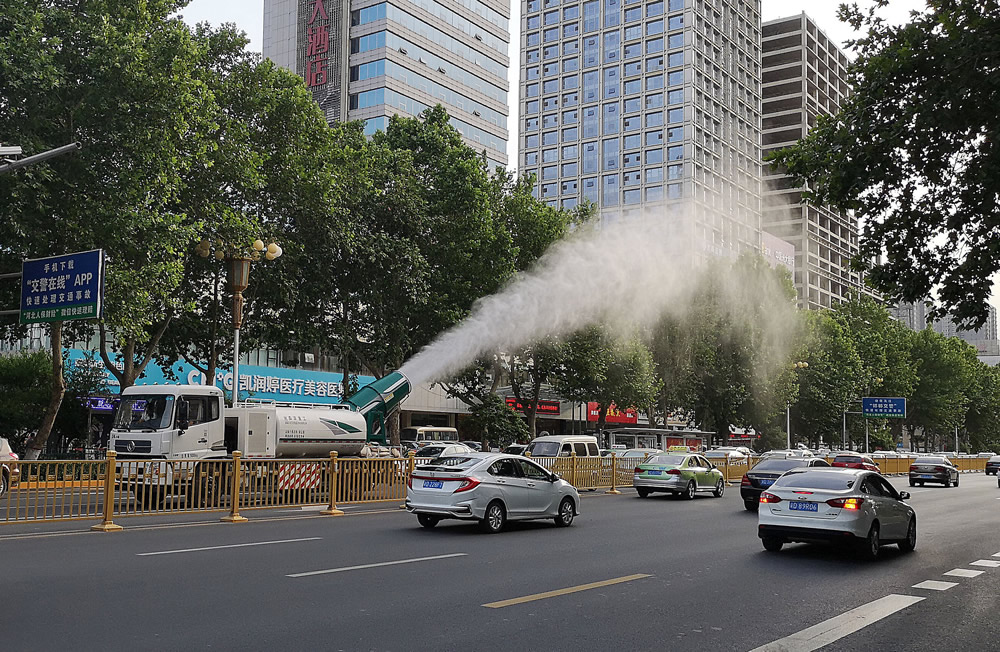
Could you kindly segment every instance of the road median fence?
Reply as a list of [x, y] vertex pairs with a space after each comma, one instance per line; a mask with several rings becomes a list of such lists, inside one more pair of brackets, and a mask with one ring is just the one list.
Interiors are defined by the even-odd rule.
[[[403, 503], [409, 477], [415, 468], [428, 460], [419, 458], [338, 458], [336, 454], [320, 459], [245, 459], [237, 452], [230, 458], [211, 460], [158, 460], [120, 459], [111, 451], [106, 460], [30, 461], [14, 462], [11, 487], [0, 499], [0, 523], [17, 523], [70, 520], [101, 520], [94, 530], [111, 531], [120, 529], [113, 519], [174, 513], [227, 512], [222, 521], [245, 522], [242, 511], [287, 507], [326, 506], [320, 514], [341, 515], [338, 504]], [[631, 487], [635, 466], [643, 461], [637, 458], [574, 456], [531, 459], [582, 490], [616, 492], [619, 487]], [[736, 483], [759, 462], [758, 458], [714, 462], [729, 482]], [[906, 474], [915, 458], [875, 458], [885, 475]], [[986, 458], [957, 458], [952, 461], [964, 472], [984, 472]]]

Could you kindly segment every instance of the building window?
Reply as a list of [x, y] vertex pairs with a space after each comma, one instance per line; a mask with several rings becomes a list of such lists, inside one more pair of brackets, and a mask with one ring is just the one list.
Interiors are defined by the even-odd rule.
[[583, 173], [593, 173], [598, 171], [599, 164], [598, 163], [599, 158], [598, 151], [598, 147], [596, 142], [583, 143]]
[[684, 52], [676, 52], [668, 55], [668, 67], [678, 67], [684, 65]]
[[583, 189], [583, 198], [596, 204], [598, 201], [598, 186], [596, 177], [591, 177], [582, 179]]
[[636, 171], [632, 172], [627, 172], [623, 174], [623, 186], [629, 186], [640, 185], [642, 176], [640, 171]]
[[572, 40], [574, 41], [564, 42], [563, 45], [563, 55], [577, 54], [579, 51], [579, 40]]
[[671, 87], [683, 85], [684, 79], [684, 75], [683, 71], [675, 71], [668, 73], [668, 85]]
[[641, 110], [641, 98], [632, 98], [630, 99], [624, 99], [624, 112], [627, 113], [637, 112]]
[[558, 114], [547, 114], [543, 116], [542, 126], [549, 127], [558, 126]]
[[628, 189], [623, 192], [623, 203], [626, 205], [630, 205], [639, 204], [641, 199], [641, 193], [640, 189]]
[[540, 44], [540, 36], [538, 32], [533, 32], [526, 35], [526, 42], [527, 46], [534, 46]]
[[579, 122], [578, 110], [572, 110], [564, 111], [562, 115], [563, 123], [566, 124], [574, 124]]
[[544, 25], [554, 25], [558, 24], [560, 19], [558, 10], [552, 11], [544, 13]]
[[556, 41], [560, 39], [559, 29], [557, 28], [545, 29], [543, 33], [544, 35], [543, 40], [546, 42]]
[[672, 90], [667, 93], [667, 100], [668, 104], [673, 105], [678, 104], [682, 104], [684, 100], [684, 92], [681, 88], [681, 90]]
[[642, 12], [641, 7], [634, 7], [625, 10], [624, 15], [624, 20], [626, 23], [631, 22], [642, 19]]
[[655, 35], [663, 33], [663, 23], [664, 25], [662, 18], [657, 20], [649, 21], [646, 25], [646, 35]]
[[677, 33], [669, 35], [668, 40], [668, 48], [672, 49], [679, 48], [683, 47], [684, 43], [684, 38], [683, 33]]
[[571, 90], [577, 88], [579, 84], [579, 80], [577, 75], [573, 75], [569, 76], [563, 77], [563, 82], [562, 86], [563, 90]]
[[625, 64], [624, 69], [624, 76], [628, 77], [637, 75], [641, 74], [642, 70], [641, 63], [639, 62], [633, 62]]
[[630, 116], [624, 118], [622, 122], [624, 132], [637, 131], [641, 128], [641, 116]]
[[600, 6], [598, 0], [583, 3], [583, 28], [584, 32], [590, 32], [597, 31], [600, 26]]
[[648, 4], [646, 13], [647, 17], [662, 15], [664, 13], [663, 8], [663, 1], [656, 1]]
[[638, 151], [633, 153], [627, 154], [623, 158], [623, 167], [628, 168], [637, 167], [641, 165], [641, 155]]
[[659, 164], [663, 162], [663, 153], [662, 149], [657, 149], [653, 150], [647, 150], [645, 153], [645, 163], [648, 165], [655, 164]]
[[623, 49], [623, 58], [626, 60], [642, 57], [642, 45], [640, 41], [636, 43], [630, 43], [625, 45]]
[[667, 113], [667, 119], [669, 123], [683, 122], [683, 108], [676, 108], [674, 109], [669, 109]]
[[[667, 166], [667, 178], [670, 180], [677, 180], [682, 178], [683, 165], [679, 164]], [[662, 172], [659, 177], [662, 181]]]
[[537, 148], [539, 144], [539, 138], [537, 134], [531, 134], [524, 137], [525, 147], [528, 148]]
[[543, 166], [542, 169], [542, 180], [556, 179], [558, 175], [557, 170], [558, 170], [557, 166]]
[[[668, 161], [677, 161], [683, 158], [683, 145], [678, 145], [676, 146], [672, 146], [668, 148]], [[662, 163], [662, 157], [661, 160]]]
[[530, 98], [531, 97], [537, 97], [539, 93], [539, 84], [537, 83], [526, 84], [525, 91], [525, 96]]
[[646, 114], [645, 118], [646, 126], [647, 128], [652, 127], [658, 127], [664, 125], [663, 113], [659, 111]]
[[653, 186], [645, 189], [645, 201], [650, 202], [659, 201], [663, 199], [663, 186]]
[[563, 72], [573, 72], [579, 69], [579, 57], [571, 57], [573, 58], [564, 59], [562, 63], [562, 68]]
[[604, 33], [604, 62], [607, 63], [618, 62], [620, 55], [620, 35], [618, 31]]
[[577, 127], [572, 127], [563, 129], [562, 134], [562, 139], [565, 141], [578, 140], [578, 131]]
[[606, 171], [615, 170], [619, 169], [620, 160], [619, 153], [619, 144], [618, 139], [607, 139], [603, 141], [603, 159], [604, 157], [603, 170]]
[[641, 79], [635, 79], [631, 80], [624, 81], [623, 93], [626, 95], [632, 95], [640, 93], [642, 89], [641, 83]]
[[533, 152], [526, 152], [525, 154], [524, 161], [525, 165], [533, 165], [537, 164], [538, 160], [538, 155], [537, 151]]
[[526, 56], [526, 62], [531, 63], [538, 62], [540, 58], [539, 56], [539, 52], [536, 48], [535, 50], [531, 50], [527, 51]]
[[668, 129], [668, 142], [678, 142], [684, 139], [684, 131], [683, 127], [679, 126], [680, 127], [673, 127]]
[[618, 195], [618, 175], [605, 175], [603, 178], [603, 190], [602, 195], [603, 201], [602, 205], [606, 207], [617, 206], [619, 198]]
[[554, 131], [549, 132], [544, 132], [542, 138], [542, 145], [554, 145], [558, 143], [558, 132]]
[[664, 139], [662, 130], [656, 130], [658, 131], [645, 132], [645, 144], [648, 146], [652, 146], [661, 145]]
[[680, 199], [682, 196], [682, 184], [667, 184], [667, 195], [669, 199]]
[[645, 183], [658, 183], [663, 181], [663, 167], [657, 167], [655, 168], [649, 168], [645, 170]]
[[549, 197], [556, 196], [558, 191], [557, 192], [558, 184], [556, 183], [551, 183], [547, 184], [543, 184], [541, 188], [541, 197]]
[[583, 39], [583, 64], [584, 68], [591, 67], [598, 65], [599, 59], [599, 41], [597, 37], [588, 37]]
[[[561, 175], [564, 177], [573, 177], [577, 176], [578, 172], [578, 163], [574, 161], [575, 162], [566, 163], [562, 165], [561, 170]], [[574, 181], [573, 186], [574, 193], [576, 189], [576, 185]]]
[[603, 99], [611, 99], [619, 97], [619, 69], [615, 67], [613, 68], [604, 68], [604, 88]]
[[664, 79], [662, 74], [657, 74], [653, 75], [646, 76], [646, 90], [657, 90], [663, 88]]
[[577, 19], [580, 14], [578, 5], [574, 5], [566, 8], [563, 11], [563, 20], [570, 20]]
[[604, 27], [614, 27], [620, 24], [620, 12], [621, 0], [604, 0]]
[[539, 120], [536, 116], [532, 118], [526, 118], [525, 123], [525, 131], [534, 131], [538, 130], [539, 124]]
[[559, 88], [559, 80], [555, 79], [549, 80], [543, 80], [543, 94], [546, 94], [558, 92]]
[[551, 148], [542, 150], [542, 163], [558, 162], [558, 148]]
[[668, 22], [668, 29], [671, 31], [675, 30], [682, 29], [684, 25], [683, 14], [675, 15], [669, 17]]
[[619, 115], [617, 103], [603, 104], [603, 135], [618, 134], [619, 124]]
[[654, 39], [647, 40], [646, 45], [646, 53], [654, 53], [663, 51], [663, 38], [656, 38]]
[[574, 37], [579, 34], [579, 23], [573, 22], [575, 23], [570, 23], [563, 26], [563, 38]]
[[534, 30], [540, 28], [540, 18], [537, 14], [533, 16], [528, 16], [526, 20], [526, 30]]
[[583, 86], [582, 90], [583, 94], [583, 100], [585, 103], [595, 101], [598, 99], [599, 93], [599, 73], [596, 71], [583, 72]]
[[663, 56], [647, 59], [646, 64], [646, 72], [654, 72], [658, 71], [663, 70], [664, 66], [664, 61]]
[[638, 149], [641, 145], [641, 139], [639, 134], [633, 134], [624, 136], [623, 141], [623, 146], [625, 150]]
[[562, 147], [562, 159], [576, 159], [578, 155], [578, 146], [574, 144]]
[[543, 59], [547, 60], [559, 57], [559, 45], [551, 45], [543, 48]]
[[562, 97], [563, 102], [563, 106], [569, 107], [570, 106], [577, 106], [579, 99], [579, 94], [576, 92], [564, 94]]

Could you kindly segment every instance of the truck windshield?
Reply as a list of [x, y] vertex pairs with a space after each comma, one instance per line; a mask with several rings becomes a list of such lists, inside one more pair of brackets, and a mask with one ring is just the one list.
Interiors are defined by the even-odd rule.
[[174, 401], [174, 397], [170, 395], [131, 395], [122, 397], [115, 420], [115, 428], [122, 430], [156, 430], [169, 428], [172, 424]]
[[554, 457], [558, 456], [560, 449], [560, 442], [554, 441], [544, 441], [540, 442], [532, 442], [528, 449], [533, 457]]

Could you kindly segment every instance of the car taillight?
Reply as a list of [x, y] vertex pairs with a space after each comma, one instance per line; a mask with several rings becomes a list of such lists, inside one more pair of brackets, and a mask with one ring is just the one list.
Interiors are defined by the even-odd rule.
[[458, 493], [470, 490], [474, 488], [480, 484], [480, 481], [468, 477], [459, 479], [462, 483], [455, 491], [454, 493]]
[[832, 507], [841, 508], [849, 510], [858, 510], [864, 502], [864, 498], [855, 498], [843, 498], [831, 499], [825, 502]]
[[759, 502], [767, 504], [778, 503], [783, 500], [778, 496], [768, 492], [765, 492], [761, 494]]
[[407, 486], [408, 488], [412, 488], [412, 475], [409, 475], [407, 478]]
[[909, 467], [909, 471], [912, 472], [916, 471], [917, 469], [916, 465], [912, 465]]
[[741, 482], [741, 486], [749, 486], [751, 485], [751, 481], [746, 473], [742, 477]]
[[635, 474], [639, 474], [643, 473], [643, 471], [639, 466], [635, 467], [634, 472]]
[[666, 474], [671, 475], [681, 475], [682, 472], [678, 469], [671, 469], [666, 472]]
[[16, 461], [20, 460], [19, 459], [19, 456], [15, 453], [12, 452], [11, 454], [10, 452], [11, 460]]

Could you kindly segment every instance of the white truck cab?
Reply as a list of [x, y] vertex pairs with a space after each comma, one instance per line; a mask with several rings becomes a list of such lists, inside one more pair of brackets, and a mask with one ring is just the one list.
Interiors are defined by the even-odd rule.
[[109, 448], [115, 451], [120, 459], [210, 458], [226, 456], [228, 452], [225, 439], [224, 398], [222, 390], [214, 386], [196, 385], [131, 386], [123, 392], [110, 435]]

